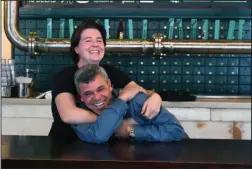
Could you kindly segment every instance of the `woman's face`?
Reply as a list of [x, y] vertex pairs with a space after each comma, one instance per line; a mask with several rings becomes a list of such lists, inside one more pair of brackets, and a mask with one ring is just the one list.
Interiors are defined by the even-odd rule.
[[82, 31], [81, 36], [79, 43], [77, 47], [75, 47], [75, 51], [79, 56], [79, 60], [78, 64], [80, 67], [84, 65], [91, 64], [99, 64], [102, 59], [103, 59], [105, 52], [105, 48], [104, 43], [102, 37], [100, 33], [97, 29], [91, 28], [89, 28]]

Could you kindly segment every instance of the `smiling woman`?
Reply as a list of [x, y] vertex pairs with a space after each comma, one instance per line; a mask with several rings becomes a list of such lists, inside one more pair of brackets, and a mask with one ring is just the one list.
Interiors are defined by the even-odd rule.
[[[103, 25], [99, 21], [92, 19], [88, 19], [81, 23], [74, 31], [72, 35], [70, 51], [72, 55], [72, 59], [75, 65], [64, 69], [57, 74], [54, 79], [52, 89], [52, 112], [54, 120], [49, 135], [57, 139], [72, 140], [78, 139], [75, 133], [71, 128], [70, 124], [77, 124], [95, 122], [97, 118], [95, 114], [87, 110], [78, 107], [80, 102], [80, 98], [75, 87], [74, 82], [74, 74], [79, 68], [89, 64], [99, 64], [103, 58], [105, 54], [106, 38], [106, 31]], [[131, 88], [136, 89], [143, 90], [143, 88], [139, 86], [134, 82], [130, 79], [128, 75], [116, 68], [109, 65], [102, 65], [107, 73], [110, 80], [114, 88]], [[159, 95], [153, 92], [150, 97], [146, 101], [142, 111], [146, 117], [151, 118], [155, 117], [159, 112], [162, 101]]]
[[82, 67], [83, 65], [92, 64], [99, 64], [103, 57], [105, 52], [105, 48], [102, 37], [101, 36], [99, 31], [95, 29], [85, 29], [81, 34], [79, 45], [74, 48], [75, 52], [82, 58], [80, 58], [78, 63], [78, 67]]

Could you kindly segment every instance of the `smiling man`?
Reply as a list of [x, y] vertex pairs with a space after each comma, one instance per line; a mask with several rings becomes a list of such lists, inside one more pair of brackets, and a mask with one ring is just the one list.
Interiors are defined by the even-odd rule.
[[98, 116], [96, 122], [90, 123], [85, 123], [72, 126], [80, 139], [84, 141], [96, 143], [102, 143], [107, 142], [112, 135], [124, 138], [132, 138], [137, 140], [154, 141], [178, 141], [184, 138], [185, 133], [183, 128], [175, 117], [163, 107], [161, 107], [159, 114], [151, 120], [144, 117], [141, 113], [142, 108], [146, 99], [149, 97], [137, 88], [127, 88], [119, 91], [113, 88], [106, 72], [100, 65], [89, 64], [79, 69], [75, 74], [75, 85], [83, 103], [85, 108], [90, 110]]

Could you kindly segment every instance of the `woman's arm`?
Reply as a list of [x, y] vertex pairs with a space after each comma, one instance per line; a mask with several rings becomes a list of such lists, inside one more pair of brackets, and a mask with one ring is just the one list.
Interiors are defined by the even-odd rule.
[[56, 96], [55, 101], [59, 114], [63, 122], [71, 124], [90, 123], [95, 122], [97, 118], [97, 116], [93, 113], [87, 110], [85, 110], [76, 106], [75, 100], [72, 94], [68, 93], [64, 92], [66, 93], [61, 93]]
[[146, 90], [133, 81], [132, 81], [126, 85], [125, 88], [139, 88], [140, 91], [142, 91], [144, 90], [146, 94], [150, 96], [145, 102], [142, 109], [141, 114], [146, 118], [151, 119], [155, 117], [159, 112], [162, 104], [162, 100], [160, 96], [156, 93], [152, 91], [148, 90]]

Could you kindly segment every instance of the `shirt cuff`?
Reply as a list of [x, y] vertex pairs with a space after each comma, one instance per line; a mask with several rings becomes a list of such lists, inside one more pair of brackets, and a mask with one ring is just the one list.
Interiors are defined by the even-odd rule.
[[135, 125], [133, 125], [134, 130], [135, 134], [135, 139], [138, 140], [145, 140], [147, 137], [145, 130], [145, 128], [144, 127], [137, 124]]

